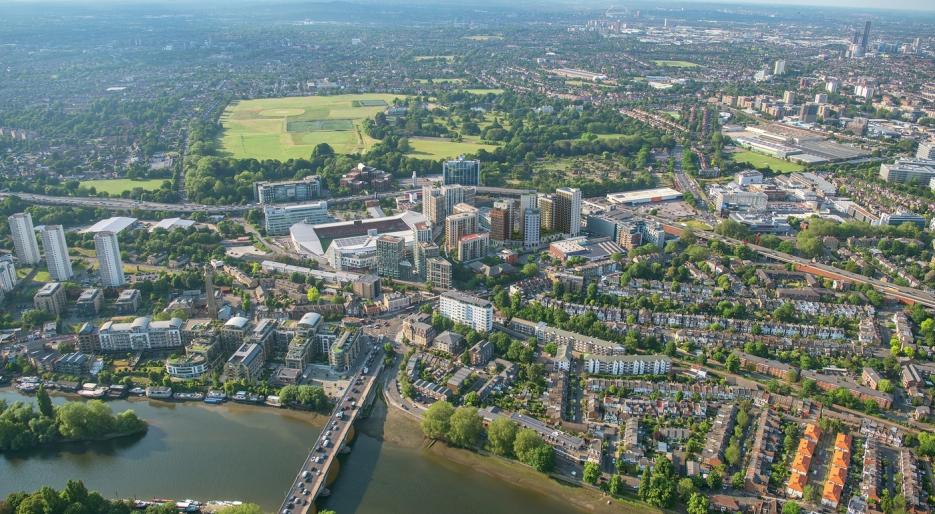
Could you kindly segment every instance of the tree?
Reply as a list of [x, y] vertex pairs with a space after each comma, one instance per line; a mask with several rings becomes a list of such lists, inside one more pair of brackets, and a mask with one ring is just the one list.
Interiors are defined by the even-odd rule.
[[449, 442], [454, 445], [469, 448], [474, 447], [479, 439], [483, 432], [483, 419], [479, 416], [477, 408], [465, 406], [457, 408], [450, 417], [447, 437]]
[[656, 460], [651, 473], [644, 472], [640, 485], [639, 492], [640, 498], [652, 505], [658, 507], [671, 507], [674, 503], [676, 496], [676, 474], [672, 463], [663, 456], [659, 456]]
[[599, 466], [595, 463], [590, 461], [585, 463], [583, 470], [583, 480], [588, 483], [595, 484], [600, 476], [600, 470]]
[[744, 486], [744, 474], [739, 471], [734, 473], [731, 477], [731, 486], [736, 489], [742, 489]]
[[550, 471], [554, 465], [554, 451], [533, 429], [522, 429], [516, 435], [513, 450], [518, 459], [522, 462], [533, 467], [538, 470], [544, 472]]
[[450, 421], [455, 409], [448, 401], [439, 401], [431, 405], [426, 411], [423, 417], [421, 425], [424, 433], [427, 437], [434, 439], [444, 439], [448, 434], [450, 427]]
[[622, 480], [619, 474], [614, 473], [610, 478], [608, 484], [608, 491], [611, 495], [616, 496], [622, 493]]
[[511, 454], [517, 434], [518, 426], [515, 422], [505, 417], [499, 417], [490, 423], [487, 433], [488, 445], [491, 451], [497, 455], [506, 456]]
[[710, 507], [709, 499], [703, 494], [695, 492], [690, 497], [686, 510], [688, 514], [707, 514]]
[[814, 503], [818, 500], [819, 492], [812, 484], [808, 484], [803, 487], [803, 499], [808, 502]]
[[54, 416], [54, 411], [52, 403], [48, 393], [43, 385], [40, 386], [37, 392], [37, 401], [40, 412], [42, 416], [50, 418]]
[[319, 290], [315, 287], [310, 287], [307, 292], [307, 300], [311, 303], [317, 303], [320, 299], [320, 294]]
[[797, 502], [793, 501], [788, 501], [783, 505], [782, 514], [801, 514], [801, 508]]
[[732, 466], [736, 466], [740, 459], [740, 450], [737, 445], [732, 443], [726, 448], [725, 453], [725, 460]]
[[696, 488], [693, 479], [686, 477], [679, 480], [677, 484], [677, 492], [679, 496], [683, 502], [687, 502], [691, 498], [692, 494], [696, 492]]
[[732, 373], [737, 373], [740, 368], [740, 358], [735, 353], [731, 353], [726, 359], [725, 364], [726, 369]]
[[717, 490], [721, 489], [722, 485], [723, 478], [720, 472], [716, 470], [713, 470], [709, 472], [706, 480], [708, 487], [713, 490]]

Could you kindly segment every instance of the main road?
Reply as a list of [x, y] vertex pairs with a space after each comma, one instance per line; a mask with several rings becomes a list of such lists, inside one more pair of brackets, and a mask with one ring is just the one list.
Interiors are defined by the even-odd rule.
[[[284, 499], [279, 512], [283, 514], [306, 514], [316, 512], [314, 505], [316, 499], [325, 489], [325, 484], [332, 466], [344, 445], [354, 423], [378, 386], [377, 384], [383, 365], [383, 356], [380, 347], [373, 347], [368, 361], [361, 370], [352, 377], [344, 393], [312, 447], [302, 466], [290, 485]], [[366, 367], [375, 359], [374, 365]]]

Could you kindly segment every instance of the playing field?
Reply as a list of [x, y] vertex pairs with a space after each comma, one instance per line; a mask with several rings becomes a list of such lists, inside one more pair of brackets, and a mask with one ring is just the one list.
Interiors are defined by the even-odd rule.
[[285, 161], [291, 158], [308, 158], [316, 144], [327, 143], [338, 153], [355, 153], [367, 150], [375, 142], [359, 127], [362, 120], [372, 117], [387, 108], [400, 95], [384, 94], [358, 94], [352, 95], [293, 97], [239, 101], [227, 107], [221, 118], [223, 127], [222, 148], [234, 157], [241, 158], [272, 159]]
[[418, 137], [409, 138], [410, 147], [414, 150], [406, 155], [420, 159], [430, 159], [435, 160], [452, 158], [462, 155], [474, 153], [481, 149], [485, 149], [489, 151], [495, 150], [497, 146], [480, 143], [476, 138], [464, 137], [464, 142], [454, 142], [444, 138]]
[[482, 95], [491, 94], [498, 95], [503, 93], [504, 91], [503, 89], [495, 88], [486, 89], [482, 88], [480, 89], [465, 89], [464, 91], [471, 94], [478, 95]]
[[782, 173], [788, 173], [800, 171], [804, 169], [802, 165], [766, 155], [747, 150], [744, 150], [730, 154], [731, 158], [736, 162], [742, 162], [759, 169], [769, 167], [772, 171]]
[[105, 192], [111, 195], [119, 195], [125, 191], [131, 191], [136, 188], [141, 188], [148, 191], [152, 191], [158, 189], [164, 181], [169, 179], [152, 179], [142, 180], [120, 179], [108, 179], [104, 180], [95, 180], [81, 181], [79, 186], [87, 188], [93, 187], [99, 192]]
[[687, 61], [677, 60], [654, 60], [653, 62], [656, 66], [663, 67], [686, 68], [691, 68], [698, 67], [698, 64]]

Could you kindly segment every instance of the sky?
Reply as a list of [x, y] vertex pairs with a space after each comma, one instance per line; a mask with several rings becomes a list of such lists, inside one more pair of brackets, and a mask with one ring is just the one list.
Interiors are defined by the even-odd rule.
[[[663, 1], [658, 3], [665, 4], [682, 2], [687, 3], [720, 3], [743, 4], [766, 4], [778, 6], [798, 5], [805, 6], [826, 6], [850, 8], [927, 11], [935, 12], [935, 0], [712, 0], [676, 0], [672, 2]], [[122, 3], [155, 4], [165, 3], [172, 4], [184, 3], [188, 0], [0, 0], [0, 4], [7, 3], [40, 4], [105, 4]], [[565, 4], [569, 3], [590, 5], [595, 7], [608, 6], [622, 7], [635, 3], [625, 0], [543, 0], [542, 3], [557, 4]], [[473, 3], [480, 4], [514, 3], [509, 0], [431, 0], [431, 3], [469, 5]], [[379, 0], [348, 0], [354, 3], [384, 3]], [[408, 0], [387, 0], [388, 4], [406, 4]], [[537, 0], [525, 0], [520, 3], [528, 5], [537, 3]], [[638, 4], [657, 3], [650, 0], [636, 0]], [[330, 0], [309, 0], [310, 3], [326, 1]], [[411, 3], [423, 3], [427, 0], [416, 0]], [[252, 0], [261, 2], [264, 0]]]

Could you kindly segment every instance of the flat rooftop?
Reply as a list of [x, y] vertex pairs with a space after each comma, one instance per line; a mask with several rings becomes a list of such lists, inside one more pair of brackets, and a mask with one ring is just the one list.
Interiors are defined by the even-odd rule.
[[613, 203], [633, 204], [657, 202], [678, 199], [682, 198], [682, 193], [674, 189], [667, 187], [659, 188], [627, 192], [613, 193], [607, 195], [607, 199]]
[[102, 220], [87, 228], [81, 231], [81, 233], [87, 233], [110, 232], [118, 234], [125, 229], [136, 223], [139, 219], [128, 217], [117, 216]]

